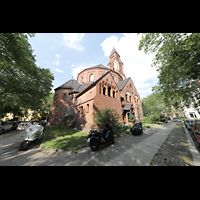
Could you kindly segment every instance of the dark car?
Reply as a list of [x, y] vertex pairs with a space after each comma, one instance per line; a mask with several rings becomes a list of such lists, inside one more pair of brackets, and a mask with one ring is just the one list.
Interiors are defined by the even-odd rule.
[[11, 129], [12, 127], [12, 130], [16, 130], [18, 126], [18, 122], [16, 122], [10, 121], [10, 122], [12, 125]]
[[161, 123], [162, 122], [168, 123], [168, 121], [167, 117], [161, 116], [160, 119]]

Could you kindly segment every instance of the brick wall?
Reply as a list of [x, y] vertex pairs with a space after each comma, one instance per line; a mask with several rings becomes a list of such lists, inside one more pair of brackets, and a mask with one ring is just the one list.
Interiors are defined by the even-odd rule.
[[[72, 100], [72, 95], [69, 95], [70, 89], [64, 89], [60, 88], [55, 91], [53, 105], [52, 103], [51, 113], [49, 119], [49, 123], [52, 124], [56, 124], [67, 114], [73, 114], [74, 112], [75, 101], [75, 97], [74, 96]], [[66, 98], [64, 100], [64, 94], [66, 94]]]

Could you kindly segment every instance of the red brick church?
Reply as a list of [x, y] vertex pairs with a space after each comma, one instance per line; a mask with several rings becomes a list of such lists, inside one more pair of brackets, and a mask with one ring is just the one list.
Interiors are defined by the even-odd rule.
[[62, 85], [56, 88], [53, 103], [49, 120], [49, 124], [56, 124], [65, 116], [70, 114], [74, 116], [74, 122], [76, 127], [89, 128], [94, 124], [93, 119], [94, 113], [95, 113], [107, 107], [116, 109], [119, 116], [119, 121], [121, 124], [124, 120], [127, 124], [129, 115], [134, 115], [135, 119], [139, 120], [143, 119], [143, 114], [140, 96], [137, 91], [131, 78], [129, 76], [127, 79], [124, 70], [124, 65], [120, 58], [120, 56], [114, 47], [109, 57], [109, 62], [107, 65], [107, 67], [101, 64], [87, 68], [80, 72], [77, 77], [77, 80], [71, 79]]

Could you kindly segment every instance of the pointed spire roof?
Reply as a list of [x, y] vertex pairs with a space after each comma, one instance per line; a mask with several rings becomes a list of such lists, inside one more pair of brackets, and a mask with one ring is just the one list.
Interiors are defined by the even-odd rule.
[[119, 55], [115, 48], [113, 46], [113, 48], [109, 57], [116, 52], [118, 55]]

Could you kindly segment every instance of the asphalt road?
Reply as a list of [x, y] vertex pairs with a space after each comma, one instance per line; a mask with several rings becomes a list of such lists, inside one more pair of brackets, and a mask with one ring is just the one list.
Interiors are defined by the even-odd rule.
[[176, 123], [174, 122], [168, 122], [170, 123], [160, 125], [156, 125], [150, 128], [146, 128], [143, 134], [139, 136], [134, 136], [131, 134], [123, 134], [123, 136], [119, 138], [115, 138], [115, 144], [111, 145], [105, 145], [100, 147], [98, 151], [95, 152], [91, 151], [89, 147], [85, 147], [82, 151], [76, 154], [72, 154], [68, 151], [59, 152], [52, 154], [48, 154], [43, 152], [39, 152], [34, 145], [35, 140], [32, 144], [31, 147], [24, 151], [19, 151], [19, 147], [22, 141], [23, 135], [24, 137], [25, 132], [23, 131], [16, 133], [6, 133], [0, 136], [0, 166], [21, 166], [25, 165], [32, 166], [75, 166], [88, 165], [92, 166], [97, 165], [103, 165], [126, 151], [130, 148], [135, 144], [136, 145], [157, 132], [164, 126], [167, 127], [171, 123]]

